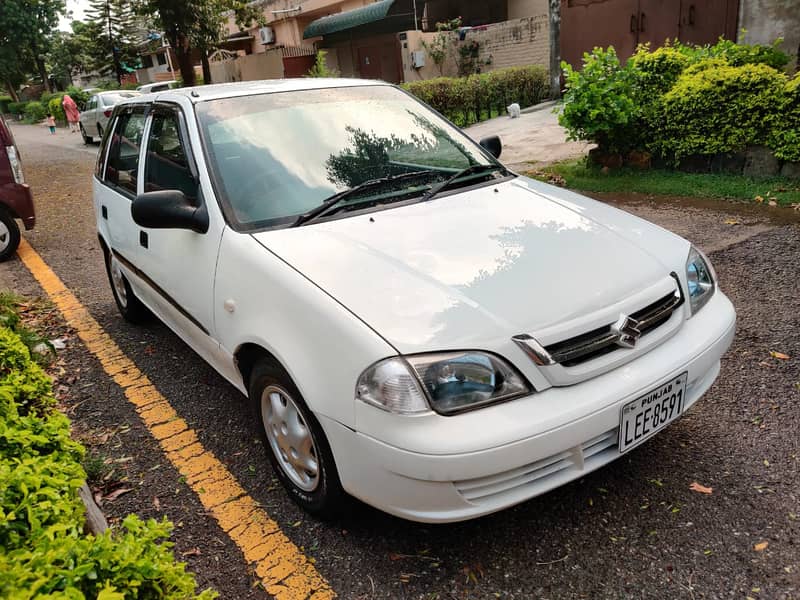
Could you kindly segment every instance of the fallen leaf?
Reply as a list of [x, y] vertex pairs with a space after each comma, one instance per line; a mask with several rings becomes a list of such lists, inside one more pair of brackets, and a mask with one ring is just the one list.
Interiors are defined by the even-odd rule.
[[130, 488], [126, 488], [122, 487], [124, 488], [119, 488], [110, 493], [103, 498], [105, 500], [112, 501], [116, 499], [122, 495], [134, 491]]
[[159, 497], [154, 497], [153, 500], [153, 504], [156, 510], [160, 510], [160, 502], [158, 498]]
[[396, 553], [389, 553], [388, 558], [392, 561], [403, 560], [401, 559], [406, 558], [406, 555], [404, 555]]
[[753, 549], [758, 552], [760, 552], [764, 550], [768, 547], [768, 541], [763, 541], [754, 545]]
[[779, 352], [774, 351], [770, 351], [770, 356], [777, 359], [784, 360], [789, 360], [790, 356], [786, 354]]
[[778, 205], [776, 201], [772, 200], [771, 199], [768, 203], [769, 206], [771, 207], [775, 207]]
[[758, 203], [762, 203], [764, 200], [764, 198], [762, 196], [758, 195], [753, 199]]
[[737, 220], [733, 219], [726, 219], [724, 222], [725, 224], [730, 225], [738, 225], [741, 223]]
[[689, 487], [690, 490], [700, 493], [705, 494], [712, 494], [714, 488], [703, 486], [697, 482], [693, 482]]
[[201, 554], [201, 552], [199, 548], [196, 547], [194, 548], [182, 553], [182, 556], [197, 556]]

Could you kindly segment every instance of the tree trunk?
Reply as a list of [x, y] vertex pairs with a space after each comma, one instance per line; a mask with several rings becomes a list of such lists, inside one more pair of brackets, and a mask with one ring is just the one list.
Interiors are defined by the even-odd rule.
[[212, 83], [212, 78], [210, 68], [209, 58], [209, 54], [207, 50], [201, 50], [201, 60], [203, 77], [203, 81], [204, 85]]
[[19, 98], [14, 87], [11, 83], [10, 81], [6, 80], [5, 83], [6, 88], [9, 94], [14, 102], [19, 102]]
[[36, 66], [46, 92], [53, 92], [48, 77], [43, 57], [39, 55], [38, 47], [35, 40], [31, 40], [31, 48]]
[[549, 0], [549, 30], [550, 62], [549, 66], [550, 76], [550, 98], [555, 100], [559, 98], [561, 94], [560, 86], [561, 86], [560, 48], [561, 0]]
[[188, 43], [184, 44], [180, 44], [175, 48], [176, 56], [184, 87], [190, 87], [196, 85], [196, 80], [194, 66], [191, 57], [191, 50], [187, 47]]

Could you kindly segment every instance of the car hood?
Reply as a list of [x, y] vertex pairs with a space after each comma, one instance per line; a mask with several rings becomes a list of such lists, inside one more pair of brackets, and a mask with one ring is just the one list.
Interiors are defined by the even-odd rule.
[[[295, 228], [255, 233], [255, 239], [355, 314], [402, 353], [445, 349], [489, 347], [489, 341], [525, 332], [533, 333], [611, 305], [667, 277], [671, 269], [642, 247], [638, 240], [647, 238], [650, 228], [656, 239], [666, 231], [618, 211], [599, 212], [603, 219], [592, 218], [591, 210], [544, 193], [523, 177], [419, 203]], [[632, 238], [615, 230], [614, 217], [633, 219], [638, 233]]]

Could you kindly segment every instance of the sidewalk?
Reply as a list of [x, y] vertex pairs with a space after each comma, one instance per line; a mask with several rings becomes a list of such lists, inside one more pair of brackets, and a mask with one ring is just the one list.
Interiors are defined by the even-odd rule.
[[528, 170], [566, 159], [579, 157], [586, 154], [593, 144], [585, 142], [569, 142], [566, 138], [566, 131], [558, 123], [557, 115], [553, 111], [555, 103], [547, 102], [533, 107], [516, 119], [512, 119], [506, 115], [470, 126], [464, 130], [475, 142], [486, 136], [496, 135], [500, 136], [503, 146], [501, 161], [510, 168], [519, 171]]

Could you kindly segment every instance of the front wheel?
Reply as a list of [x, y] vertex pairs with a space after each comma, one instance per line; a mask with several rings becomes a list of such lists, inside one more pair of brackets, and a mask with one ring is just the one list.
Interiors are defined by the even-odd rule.
[[330, 518], [340, 513], [346, 497], [340, 483], [333, 456], [320, 424], [306, 405], [295, 385], [284, 371], [268, 360], [262, 359], [257, 362], [250, 377], [249, 396], [273, 470], [293, 500], [306, 511], [320, 518]]
[[86, 134], [86, 132], [82, 123], [80, 123], [79, 126], [80, 132], [83, 139], [85, 145], [90, 145], [93, 141], [93, 137]]
[[135, 295], [127, 279], [122, 271], [119, 261], [112, 255], [106, 254], [106, 268], [114, 299], [120, 313], [124, 319], [133, 324], [140, 324], [147, 321], [150, 315], [149, 311], [139, 299]]
[[20, 242], [20, 230], [13, 216], [5, 209], [0, 206], [0, 262], [7, 260], [16, 252]]

